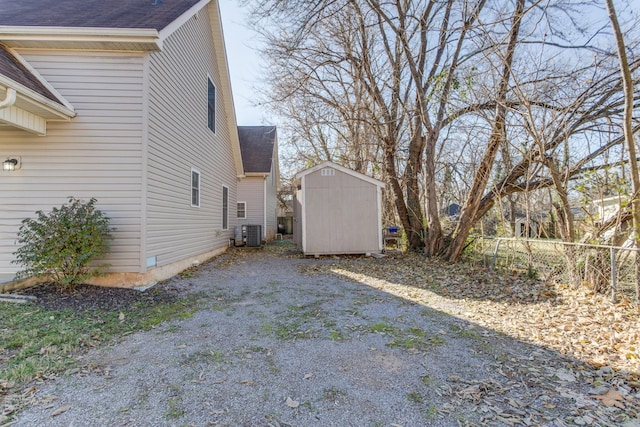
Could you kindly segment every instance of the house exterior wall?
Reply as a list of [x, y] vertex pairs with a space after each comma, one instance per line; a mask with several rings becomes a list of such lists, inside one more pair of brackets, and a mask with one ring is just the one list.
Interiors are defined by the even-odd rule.
[[334, 175], [323, 176], [321, 169], [302, 177], [302, 243], [304, 253], [311, 255], [334, 254], [365, 253], [379, 252], [381, 248], [380, 236], [379, 197], [379, 188], [375, 185], [336, 169]]
[[263, 232], [264, 234], [264, 191], [265, 181], [262, 176], [251, 176], [242, 178], [238, 184], [238, 202], [246, 202], [246, 219], [238, 219], [238, 225], [262, 225]]
[[20, 267], [11, 263], [16, 246], [16, 234], [22, 218], [35, 217], [35, 210], [47, 211], [66, 202], [69, 195], [86, 200], [92, 197], [97, 198], [99, 208], [110, 217], [115, 231], [108, 262], [114, 272], [140, 271], [143, 150], [143, 82], [144, 54], [130, 53], [28, 50], [18, 52], [75, 107], [78, 116], [68, 122], [48, 122], [46, 136], [38, 136], [12, 128], [0, 128], [0, 156], [21, 156], [23, 168], [14, 172], [0, 172], [0, 282], [10, 280]]
[[[148, 74], [148, 141], [146, 165], [147, 176], [146, 240], [145, 257], [155, 257], [157, 265], [161, 266], [227, 246], [236, 224], [237, 179], [228, 131], [227, 114], [224, 108], [224, 93], [214, 51], [208, 8], [203, 8], [196, 18], [192, 18], [165, 40], [162, 52], [149, 53]], [[209, 77], [216, 87], [216, 132], [212, 132], [207, 125], [207, 86]], [[201, 189], [200, 207], [191, 207], [191, 168], [200, 171]], [[228, 226], [226, 230], [222, 227], [222, 196], [223, 186], [229, 189]]]

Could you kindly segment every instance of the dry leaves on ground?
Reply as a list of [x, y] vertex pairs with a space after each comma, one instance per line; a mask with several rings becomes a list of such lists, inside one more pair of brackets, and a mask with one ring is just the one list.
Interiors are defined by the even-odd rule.
[[[378, 289], [388, 293], [467, 320], [486, 329], [480, 331], [480, 338], [495, 331], [540, 347], [540, 354], [510, 363], [498, 363], [495, 369], [504, 371], [505, 378], [522, 378], [549, 391], [548, 396], [573, 399], [577, 404], [576, 412], [570, 422], [576, 425], [590, 425], [596, 423], [618, 422], [628, 416], [640, 417], [640, 365], [638, 346], [640, 342], [639, 312], [628, 300], [614, 305], [607, 297], [596, 294], [586, 287], [575, 289], [564, 284], [545, 283], [520, 276], [502, 276], [490, 271], [462, 264], [453, 265], [415, 255], [408, 255], [403, 257], [378, 259], [352, 258], [323, 260], [303, 267], [304, 273], [312, 275], [335, 274]], [[522, 401], [514, 400], [513, 404], [505, 405], [503, 391], [510, 389], [526, 394], [526, 387], [507, 380], [502, 384], [466, 383], [462, 381], [450, 383], [451, 389], [445, 393], [453, 399], [482, 401], [481, 410], [487, 412], [487, 420], [500, 419], [504, 424], [528, 425], [521, 412]], [[545, 364], [547, 349], [567, 357], [569, 368]], [[588, 385], [590, 396], [577, 394], [568, 386], [577, 382]], [[518, 372], [507, 372], [514, 365], [518, 366]], [[543, 405], [555, 405], [552, 401], [543, 401]], [[618, 414], [609, 409], [622, 410]]]
[[502, 276], [486, 270], [461, 264], [452, 265], [419, 256], [408, 255], [401, 258], [367, 259], [346, 259], [311, 265], [305, 268], [307, 274], [333, 273], [387, 291], [400, 297], [417, 301], [432, 308], [467, 318], [477, 324], [584, 361], [596, 367], [610, 366], [616, 370], [629, 372], [631, 381], [640, 381], [640, 311], [627, 300], [614, 304], [605, 296], [594, 293], [586, 287], [575, 289], [565, 284], [546, 283], [518, 276]]

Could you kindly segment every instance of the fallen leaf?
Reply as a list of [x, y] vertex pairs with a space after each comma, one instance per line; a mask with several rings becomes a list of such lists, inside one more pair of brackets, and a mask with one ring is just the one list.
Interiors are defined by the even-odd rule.
[[71, 406], [67, 405], [65, 406], [63, 406], [57, 409], [51, 413], [51, 416], [54, 417], [66, 412], [71, 409]]
[[300, 404], [299, 401], [294, 400], [289, 397], [287, 397], [285, 404], [289, 407], [294, 409], [299, 407]]
[[625, 407], [623, 403], [624, 399], [621, 394], [617, 390], [609, 389], [606, 394], [599, 396], [594, 396], [594, 398], [600, 400], [605, 406], [610, 407], [614, 406], [624, 410]]

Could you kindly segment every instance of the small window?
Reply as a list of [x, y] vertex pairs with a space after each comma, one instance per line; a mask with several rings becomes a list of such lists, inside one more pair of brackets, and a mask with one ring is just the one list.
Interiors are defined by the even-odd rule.
[[323, 168], [321, 171], [321, 176], [335, 176], [335, 170], [332, 168]]
[[192, 169], [191, 174], [191, 205], [194, 207], [200, 207], [200, 173], [197, 171]]
[[209, 129], [215, 133], [216, 129], [216, 116], [215, 112], [216, 108], [215, 103], [216, 105], [216, 92], [215, 87], [210, 79], [208, 79], [208, 125]]
[[246, 202], [238, 202], [237, 205], [237, 218], [240, 219], [246, 219]]
[[228, 227], [228, 188], [224, 186], [223, 185], [222, 200], [222, 229], [227, 231]]

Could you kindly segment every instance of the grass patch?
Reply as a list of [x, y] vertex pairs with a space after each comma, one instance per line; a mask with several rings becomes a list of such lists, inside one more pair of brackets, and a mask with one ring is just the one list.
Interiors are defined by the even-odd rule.
[[421, 381], [425, 386], [429, 386], [433, 383], [433, 379], [428, 375], [424, 374], [426, 375], [421, 376]]
[[180, 418], [185, 415], [186, 411], [182, 406], [182, 402], [181, 399], [174, 397], [169, 398], [167, 402], [168, 408], [164, 414], [164, 418], [168, 420], [174, 420]]
[[436, 335], [429, 337], [425, 331], [417, 327], [411, 327], [407, 329], [403, 329], [397, 326], [384, 322], [380, 322], [366, 327], [369, 332], [382, 334], [392, 339], [385, 345], [392, 347], [402, 348], [408, 350], [426, 350], [431, 347], [443, 345], [445, 342], [443, 338]]
[[347, 341], [349, 338], [346, 334], [339, 330], [331, 330], [329, 333], [328, 337], [330, 340], [339, 342], [342, 341]]
[[467, 327], [464, 328], [456, 325], [450, 325], [450, 330], [455, 333], [458, 337], [471, 339], [474, 340], [480, 340], [484, 338], [476, 331]]
[[416, 391], [413, 391], [407, 394], [407, 398], [410, 402], [418, 404], [420, 404], [424, 403], [424, 397], [421, 393]]
[[77, 357], [83, 350], [100, 345], [118, 337], [140, 330], [147, 330], [167, 320], [190, 318], [197, 310], [198, 306], [196, 297], [170, 302], [159, 302], [153, 305], [146, 303], [137, 303], [117, 312], [97, 310], [79, 312], [68, 309], [46, 309], [30, 304], [0, 303], [0, 379], [14, 383], [17, 388], [34, 379], [55, 375], [78, 365]]

